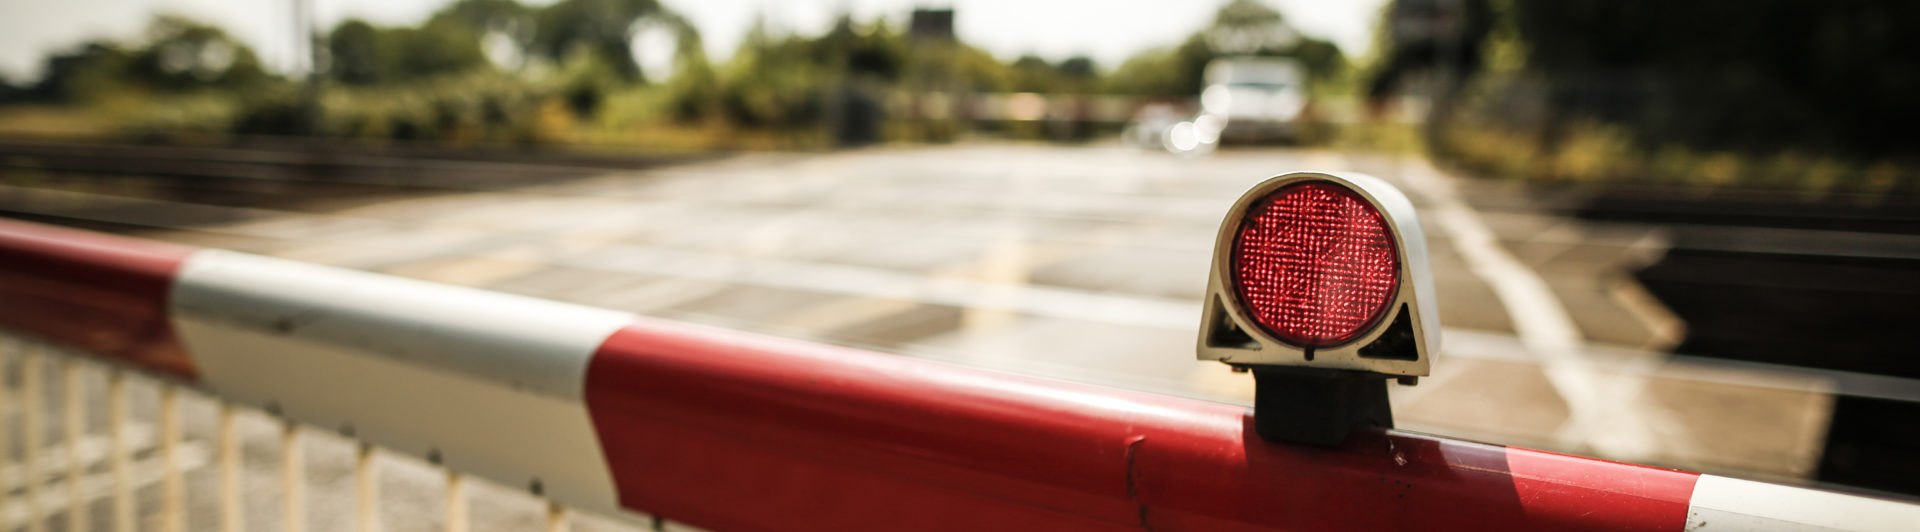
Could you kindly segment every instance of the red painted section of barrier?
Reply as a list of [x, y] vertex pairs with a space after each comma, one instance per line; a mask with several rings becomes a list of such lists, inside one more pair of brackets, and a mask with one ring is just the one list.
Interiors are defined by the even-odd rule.
[[1339, 449], [1270, 444], [1254, 436], [1244, 407], [986, 371], [897, 356], [648, 320], [627, 327], [608, 338], [587, 369], [585, 398], [624, 507], [706, 527], [725, 530], [1120, 530], [1395, 530], [1681, 530], [1696, 474], [1395, 432], [1358, 433]]
[[0, 219], [0, 325], [97, 353], [123, 358], [142, 366], [191, 379], [197, 374], [176, 336], [167, 315], [167, 298], [176, 272], [193, 248], [18, 221]]
[[[1516, 448], [1511, 448], [1506, 459], [1518, 493], [1532, 501], [1531, 505], [1544, 515], [1551, 515], [1563, 520], [1577, 519], [1585, 526], [1594, 526], [1605, 529], [1629, 529], [1637, 523], [1683, 522], [1689, 510], [1697, 474], [1662, 470], [1640, 466], [1607, 462], [1589, 458]], [[1637, 468], [1641, 474], [1621, 475], [1622, 468]], [[1572, 525], [1562, 523], [1553, 528], [1565, 528]]]

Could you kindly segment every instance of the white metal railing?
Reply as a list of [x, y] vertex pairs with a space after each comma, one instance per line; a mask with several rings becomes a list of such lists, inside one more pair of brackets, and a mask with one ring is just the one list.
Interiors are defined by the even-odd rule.
[[[438, 464], [438, 456], [405, 457], [354, 439], [350, 426], [331, 432], [224, 400], [178, 382], [101, 361], [63, 347], [0, 331], [0, 530], [133, 531], [351, 530], [378, 531], [396, 523], [407, 529], [436, 528], [459, 532], [471, 530], [634, 530], [681, 530], [689, 528], [662, 520], [583, 514], [541, 496], [538, 483], [523, 490], [488, 484]], [[268, 425], [277, 428], [277, 442], [265, 445], [277, 458], [277, 469], [247, 459], [249, 443], [262, 444]], [[329, 462], [328, 473], [309, 479], [308, 451], [324, 452]], [[278, 494], [262, 491], [268, 475], [277, 476]], [[474, 497], [483, 497], [484, 519], [474, 520]], [[405, 503], [398, 508], [383, 508], [383, 497]], [[436, 520], [432, 509], [436, 482], [440, 507]], [[104, 434], [96, 433], [95, 419], [104, 418]], [[274, 494], [278, 504], [258, 504]]]

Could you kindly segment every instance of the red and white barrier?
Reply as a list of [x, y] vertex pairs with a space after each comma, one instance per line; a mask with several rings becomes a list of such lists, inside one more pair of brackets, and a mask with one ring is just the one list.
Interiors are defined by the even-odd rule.
[[1256, 438], [1244, 407], [987, 371], [872, 352], [711, 329], [598, 309], [214, 250], [201, 250], [0, 219], [0, 326], [179, 378], [223, 396], [415, 455], [439, 455], [446, 465], [514, 486], [538, 484], [554, 499], [600, 512], [635, 511], [719, 530], [1110, 530], [1401, 529], [1704, 530], [1805, 529], [1908, 530], [1920, 528], [1918, 505], [1391, 431], [1358, 434], [1340, 449], [1277, 445]]

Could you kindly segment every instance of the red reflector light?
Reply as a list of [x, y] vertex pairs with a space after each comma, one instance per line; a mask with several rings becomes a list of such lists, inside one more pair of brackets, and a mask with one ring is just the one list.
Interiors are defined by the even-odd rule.
[[1392, 234], [1381, 214], [1366, 200], [1344, 187], [1321, 180], [1288, 185], [1255, 203], [1240, 224], [1232, 250], [1233, 286], [1244, 308], [1262, 329], [1286, 342], [1305, 347], [1322, 347], [1342, 344], [1368, 331], [1385, 313], [1397, 289], [1399, 262]]

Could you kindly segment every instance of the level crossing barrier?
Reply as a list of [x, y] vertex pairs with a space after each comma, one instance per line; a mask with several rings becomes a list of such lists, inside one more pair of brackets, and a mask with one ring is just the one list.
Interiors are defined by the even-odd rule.
[[[314, 512], [344, 513], [346, 508], [307, 508], [301, 435], [324, 430], [359, 441], [352, 524], [365, 531], [381, 526], [377, 452], [416, 457], [446, 469], [444, 527], [467, 530], [469, 475], [543, 499], [547, 529], [562, 530], [575, 510], [647, 527], [686, 526], [717, 530], [1695, 530], [1812, 529], [1909, 530], [1920, 528], [1920, 507], [1904, 502], [1749, 481], [1389, 430], [1364, 430], [1336, 448], [1270, 443], [1256, 436], [1246, 407], [973, 368], [862, 350], [723, 330], [588, 307], [196, 247], [0, 219], [0, 327], [11, 339], [1, 411], [15, 414], [0, 438], [7, 526], [40, 530], [58, 518], [71, 530], [188, 530], [184, 468], [211, 460], [218, 469], [219, 529], [244, 529], [242, 464], [233, 426], [241, 412], [261, 411], [281, 421], [282, 529], [305, 530]], [[79, 383], [87, 371], [106, 372], [108, 487], [88, 486], [87, 405]], [[183, 451], [179, 402], [187, 395], [211, 397], [220, 404], [213, 456]], [[128, 429], [129, 380], [159, 387], [151, 436]], [[154, 440], [158, 489], [135, 491], [130, 444]], [[59, 374], [62, 424], [49, 418], [50, 376]], [[89, 490], [105, 493], [103, 520], [84, 510]], [[64, 461], [48, 460], [49, 427], [58, 427]]]

